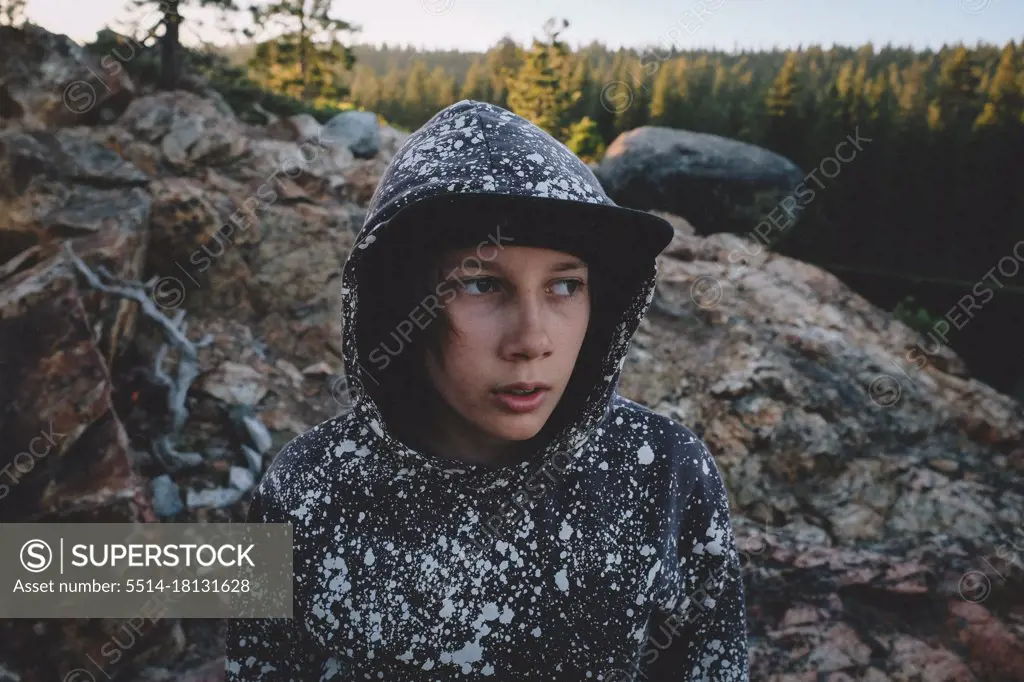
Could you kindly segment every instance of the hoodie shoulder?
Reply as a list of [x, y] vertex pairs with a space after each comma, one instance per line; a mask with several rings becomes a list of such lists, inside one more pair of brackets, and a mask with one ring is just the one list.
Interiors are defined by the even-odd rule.
[[683, 475], [684, 480], [710, 480], [712, 487], [721, 487], [721, 474], [713, 457], [706, 445], [691, 429], [676, 420], [657, 413], [647, 407], [620, 395], [616, 394], [612, 402], [610, 413], [604, 425], [611, 430], [627, 429], [644, 433], [653, 459], [664, 458], [664, 463], [671, 469]]
[[365, 445], [358, 444], [353, 437], [359, 427], [352, 411], [323, 421], [285, 444], [274, 458], [257, 486], [257, 492], [265, 503], [272, 503], [285, 509], [290, 509], [297, 496], [323, 487], [327, 481], [337, 480], [340, 470], [358, 461], [369, 452]]
[[629, 423], [635, 428], [643, 428], [657, 433], [664, 434], [662, 445], [695, 446], [706, 450], [704, 443], [692, 430], [678, 421], [657, 413], [645, 406], [616, 393], [613, 400], [607, 423], [616, 424]]

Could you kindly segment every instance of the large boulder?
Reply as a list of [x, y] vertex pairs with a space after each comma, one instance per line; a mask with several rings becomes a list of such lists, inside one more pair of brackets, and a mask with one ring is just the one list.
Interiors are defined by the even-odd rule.
[[[1024, 520], [1024, 406], [971, 377], [960, 359], [861, 298], [830, 273], [762, 249], [755, 241], [731, 234], [697, 235], [677, 218], [677, 236], [659, 258], [659, 283], [649, 314], [638, 331], [624, 367], [622, 393], [689, 426], [704, 438], [722, 470], [733, 506], [744, 570], [751, 633], [752, 679], [803, 680], [1024, 680], [1024, 577], [1020, 529]], [[749, 254], [742, 267], [736, 254]]]
[[[136, 305], [89, 286], [61, 246], [69, 245], [90, 271], [104, 269], [116, 278], [137, 279], [145, 251], [150, 199], [144, 188], [146, 176], [106, 149], [71, 130], [27, 133], [10, 129], [0, 134], [0, 299], [0, 522], [155, 523], [147, 480], [138, 474], [129, 435], [116, 408], [117, 396], [110, 368], [130, 344], [137, 321]], [[74, 677], [86, 656], [97, 656], [114, 632], [131, 625], [124, 619], [35, 620], [11, 618], [0, 623], [0, 678], [26, 681]], [[166, 619], [149, 629], [132, 655], [141, 656], [171, 640], [174, 624]], [[126, 661], [108, 668], [113, 675], [124, 669]]]
[[[757, 146], [715, 135], [655, 126], [644, 126], [621, 134], [608, 148], [595, 173], [611, 197], [620, 204], [634, 208], [663, 210], [685, 217], [703, 233], [724, 232], [748, 233], [780, 204], [802, 180], [804, 173], [785, 157]], [[793, 211], [793, 221], [797, 219], [799, 211], [797, 206]]]
[[70, 126], [110, 121], [123, 111], [134, 96], [135, 87], [121, 63], [111, 54], [101, 59], [92, 55], [65, 35], [55, 35], [31, 23], [21, 28], [0, 25], [0, 125], [5, 119], [18, 121], [24, 126], [37, 129], [53, 126]]
[[[128, 439], [112, 405], [112, 388], [107, 364], [121, 353], [133, 334], [137, 309], [127, 301], [82, 287], [61, 246], [68, 243], [85, 263], [124, 278], [139, 278], [147, 242], [150, 199], [144, 188], [146, 176], [107, 149], [72, 130], [32, 133], [0, 130], [0, 297], [0, 344], [5, 362], [0, 363], [0, 442], [14, 446], [0, 450], [0, 469], [20, 473], [18, 484], [5, 493], [12, 501], [0, 506], [0, 517], [8, 520], [29, 519], [133, 520], [143, 513], [137, 506], [142, 488], [133, 471]], [[36, 438], [50, 429], [64, 436], [49, 438], [46, 458], [26, 457], [33, 443], [39, 453], [46, 444]]]
[[381, 146], [380, 126], [376, 114], [372, 112], [358, 111], [348, 111], [337, 114], [324, 125], [321, 138], [346, 147], [358, 158], [370, 158], [377, 154]]

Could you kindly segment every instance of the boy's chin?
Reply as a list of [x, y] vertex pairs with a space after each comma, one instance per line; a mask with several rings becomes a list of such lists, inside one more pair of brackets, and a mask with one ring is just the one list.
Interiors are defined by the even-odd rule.
[[501, 418], [503, 422], [492, 429], [492, 435], [504, 440], [515, 441], [525, 441], [535, 437], [540, 433], [546, 422], [549, 415], [542, 415], [530, 414], [505, 417]]

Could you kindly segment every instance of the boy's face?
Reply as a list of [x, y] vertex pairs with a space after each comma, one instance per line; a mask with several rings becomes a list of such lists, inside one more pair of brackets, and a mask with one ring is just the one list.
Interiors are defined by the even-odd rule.
[[[544, 426], [566, 389], [586, 333], [590, 315], [590, 297], [587, 264], [572, 254], [538, 247], [489, 245], [448, 251], [440, 261], [439, 279], [456, 294], [442, 296], [454, 332], [443, 346], [443, 368], [428, 353], [427, 368], [432, 382], [452, 410], [457, 439], [470, 446], [487, 446], [533, 438]], [[535, 395], [515, 396], [500, 389], [518, 382], [544, 385]]]

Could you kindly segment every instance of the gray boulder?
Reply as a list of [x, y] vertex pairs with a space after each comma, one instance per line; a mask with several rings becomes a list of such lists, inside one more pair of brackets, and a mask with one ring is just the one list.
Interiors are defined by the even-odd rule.
[[324, 143], [347, 147], [356, 158], [370, 158], [376, 155], [381, 147], [381, 138], [380, 127], [376, 114], [372, 112], [358, 111], [346, 111], [334, 116], [324, 125], [320, 139]]
[[[621, 134], [610, 146], [594, 172], [611, 197], [619, 204], [640, 209], [665, 211], [685, 217], [702, 234], [721, 232], [747, 233], [774, 211], [776, 220], [785, 215], [778, 205], [803, 179], [804, 173], [787, 158], [758, 146], [715, 135], [655, 126], [644, 126]], [[799, 215], [799, 205], [792, 211], [794, 224]]]

